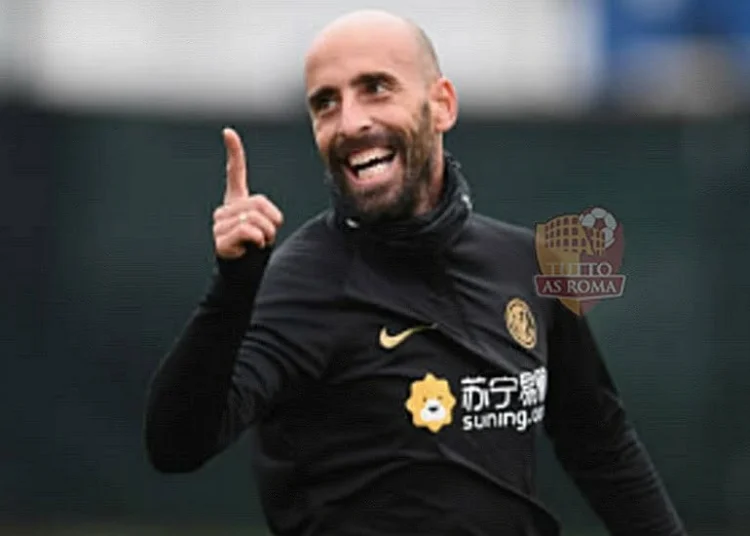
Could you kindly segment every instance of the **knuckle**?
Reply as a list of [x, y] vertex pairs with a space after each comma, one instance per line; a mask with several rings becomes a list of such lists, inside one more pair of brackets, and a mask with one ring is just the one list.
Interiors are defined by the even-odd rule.
[[277, 231], [277, 227], [275, 223], [270, 221], [268, 221], [266, 226], [265, 229], [267, 235], [272, 237], [273, 235], [274, 237]]
[[226, 241], [227, 245], [231, 247], [241, 241], [242, 234], [242, 230], [241, 226], [236, 228], [232, 229], [223, 236]]
[[257, 221], [260, 228], [265, 231], [274, 226], [272, 222], [268, 217], [267, 215], [260, 213], [259, 212]]
[[252, 206], [247, 212], [248, 221], [254, 224], [259, 224], [262, 220], [262, 215], [258, 209]]
[[256, 223], [256, 218], [255, 213], [251, 210], [243, 212], [244, 218], [239, 224], [243, 232], [257, 224]]
[[254, 212], [256, 209], [251, 197], [244, 197], [244, 198], [237, 200], [237, 208], [248, 213], [248, 214]]
[[251, 239], [256, 234], [257, 230], [253, 224], [247, 222], [241, 225], [241, 234], [242, 238], [247, 239]]
[[262, 194], [254, 194], [248, 198], [248, 205], [255, 209], [259, 209], [268, 203], [268, 199]]
[[259, 229], [257, 228], [253, 228], [252, 231], [252, 241], [259, 245], [261, 245], [264, 243], [265, 239], [264, 233]]

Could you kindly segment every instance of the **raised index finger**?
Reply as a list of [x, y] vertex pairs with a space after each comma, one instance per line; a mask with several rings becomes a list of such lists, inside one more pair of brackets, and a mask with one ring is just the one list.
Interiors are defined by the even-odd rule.
[[245, 154], [243, 145], [239, 135], [233, 128], [225, 128], [223, 131], [223, 137], [226, 150], [226, 179], [225, 202], [236, 199], [245, 197], [249, 195], [249, 189], [247, 181], [247, 174]]

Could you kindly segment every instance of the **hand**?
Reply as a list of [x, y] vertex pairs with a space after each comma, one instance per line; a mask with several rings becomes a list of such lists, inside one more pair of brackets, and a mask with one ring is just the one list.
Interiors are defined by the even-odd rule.
[[248, 186], [245, 154], [242, 142], [237, 132], [229, 127], [222, 131], [227, 154], [226, 185], [223, 205], [215, 210], [213, 230], [215, 247], [217, 256], [224, 259], [235, 259], [244, 255], [248, 242], [262, 249], [274, 243], [277, 231], [283, 222], [283, 214], [270, 200], [260, 194], [251, 195]]

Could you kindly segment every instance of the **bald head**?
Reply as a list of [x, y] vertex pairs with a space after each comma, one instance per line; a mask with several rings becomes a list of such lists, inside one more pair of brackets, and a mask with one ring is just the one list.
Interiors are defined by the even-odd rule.
[[416, 61], [428, 82], [433, 81], [441, 75], [439, 63], [433, 44], [424, 30], [411, 20], [380, 10], [359, 10], [342, 16], [329, 23], [316, 37], [308, 51], [307, 57], [308, 61], [323, 47], [335, 41], [371, 36], [384, 43], [393, 43], [396, 37], [396, 42], [405, 40], [411, 44], [412, 51], [416, 56]]
[[425, 212], [436, 203], [441, 191], [443, 165], [442, 135], [455, 124], [457, 105], [456, 95], [451, 82], [441, 74], [433, 46], [423, 30], [411, 21], [383, 11], [366, 10], [350, 13], [331, 22], [316, 36], [305, 58], [305, 83], [308, 108], [317, 147], [339, 192], [366, 218], [397, 218]]
[[406, 24], [410, 27], [415, 38], [419, 49], [426, 75], [431, 80], [442, 75], [436, 52], [432, 42], [424, 30], [415, 23], [409, 20], [405, 20]]

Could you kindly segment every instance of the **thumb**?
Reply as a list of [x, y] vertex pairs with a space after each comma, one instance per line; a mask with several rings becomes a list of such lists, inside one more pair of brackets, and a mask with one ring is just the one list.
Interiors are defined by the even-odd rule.
[[248, 196], [249, 192], [245, 154], [242, 141], [238, 133], [233, 128], [225, 128], [222, 133], [226, 151], [226, 179], [225, 202]]

